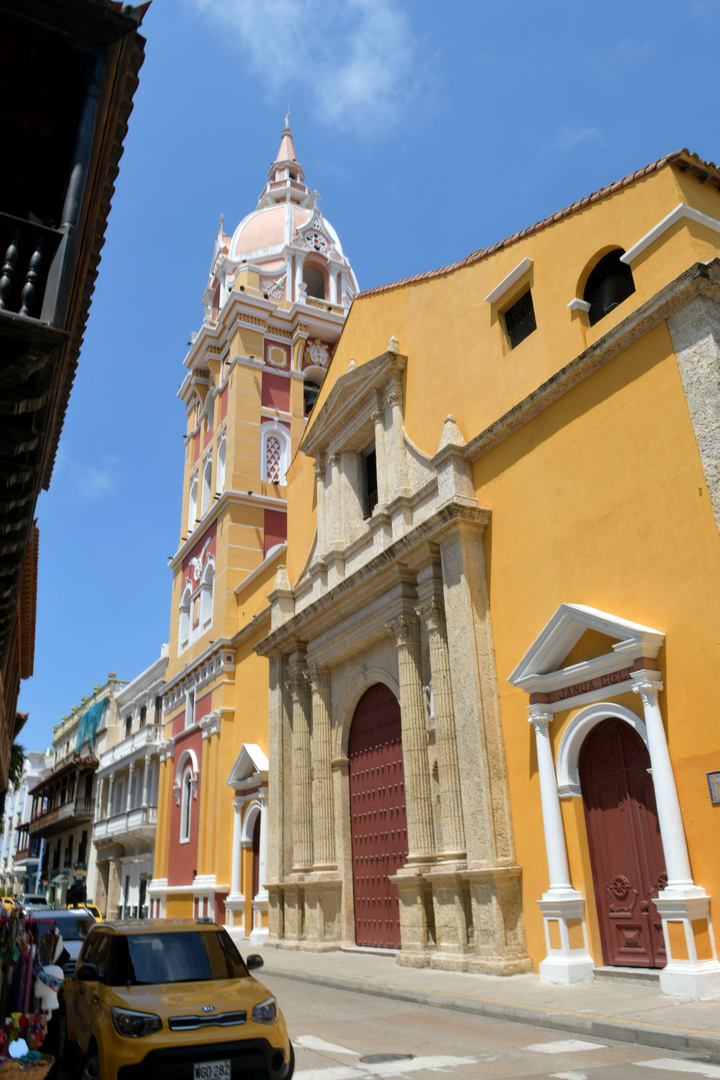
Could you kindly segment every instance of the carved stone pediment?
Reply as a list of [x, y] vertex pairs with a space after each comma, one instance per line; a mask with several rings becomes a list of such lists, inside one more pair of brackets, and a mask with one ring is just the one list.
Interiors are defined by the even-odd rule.
[[395, 352], [386, 352], [364, 364], [351, 368], [336, 382], [319, 412], [315, 415], [300, 447], [308, 456], [315, 457], [323, 448], [340, 449], [339, 442], [344, 446], [353, 442], [353, 436], [370, 423], [372, 414], [377, 407], [378, 395], [391, 388], [401, 393], [401, 377], [406, 365], [407, 357]]

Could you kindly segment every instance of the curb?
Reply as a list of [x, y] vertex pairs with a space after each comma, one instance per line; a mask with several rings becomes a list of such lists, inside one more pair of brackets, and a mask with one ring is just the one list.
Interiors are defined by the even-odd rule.
[[271, 976], [324, 986], [331, 988], [398, 1000], [507, 1021], [563, 1030], [569, 1032], [676, 1051], [720, 1055], [720, 1035], [712, 1035], [695, 1029], [656, 1027], [636, 1021], [621, 1021], [585, 1013], [579, 1014], [535, 1006], [501, 1003], [496, 1001], [375, 983], [344, 977], [276, 968], [266, 964], [261, 977]]

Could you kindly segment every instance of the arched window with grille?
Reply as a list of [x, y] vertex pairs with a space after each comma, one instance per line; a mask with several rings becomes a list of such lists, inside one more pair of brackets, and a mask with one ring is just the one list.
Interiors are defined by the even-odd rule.
[[276, 421], [271, 423], [264, 424], [261, 431], [261, 478], [272, 484], [286, 484], [286, 475], [290, 460], [290, 435], [288, 429]]

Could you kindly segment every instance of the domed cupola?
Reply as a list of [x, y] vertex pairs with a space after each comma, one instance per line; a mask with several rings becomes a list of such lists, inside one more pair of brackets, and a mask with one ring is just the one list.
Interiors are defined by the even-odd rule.
[[277, 155], [268, 172], [268, 181], [261, 194], [256, 208], [241, 221], [230, 240], [222, 266], [224, 277], [223, 295], [230, 295], [236, 275], [241, 268], [252, 266], [260, 273], [260, 290], [278, 301], [316, 306], [319, 302], [347, 309], [359, 288], [349, 261], [343, 252], [339, 237], [320, 209], [318, 192], [309, 192], [303, 170], [297, 159], [287, 115]]

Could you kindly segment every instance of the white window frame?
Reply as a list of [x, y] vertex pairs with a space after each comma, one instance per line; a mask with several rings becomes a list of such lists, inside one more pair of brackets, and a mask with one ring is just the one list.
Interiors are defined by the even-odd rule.
[[201, 489], [201, 499], [200, 518], [204, 516], [210, 506], [212, 494], [212, 451], [211, 449], [203, 459]]
[[261, 478], [267, 482], [271, 482], [267, 468], [267, 440], [273, 436], [277, 437], [280, 443], [280, 473], [278, 483], [282, 485], [286, 484], [286, 475], [290, 464], [291, 446], [290, 431], [276, 420], [264, 422], [261, 427], [261, 445], [260, 462]]
[[190, 478], [189, 491], [188, 512], [187, 527], [188, 535], [193, 532], [196, 526], [197, 511], [198, 505], [198, 483], [199, 485], [198, 471], [194, 470]]
[[227, 438], [227, 429], [223, 428], [218, 437], [217, 450], [216, 489], [216, 494], [220, 494], [225, 490], [226, 468]]
[[192, 768], [189, 763], [183, 772], [181, 782], [180, 819], [180, 831], [179, 842], [182, 844], [189, 843], [191, 838], [192, 790], [193, 777], [192, 774]]

